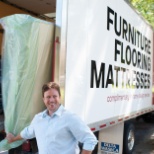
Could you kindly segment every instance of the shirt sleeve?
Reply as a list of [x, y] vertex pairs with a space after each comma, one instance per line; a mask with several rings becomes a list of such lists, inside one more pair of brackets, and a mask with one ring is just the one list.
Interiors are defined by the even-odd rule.
[[83, 143], [83, 149], [85, 150], [92, 151], [97, 143], [98, 142], [95, 136], [88, 126], [76, 115], [74, 113], [72, 116], [71, 114], [69, 121], [68, 119], [69, 125], [68, 123], [69, 127], [69, 128], [74, 137], [80, 142]]
[[25, 127], [20, 133], [21, 137], [24, 139], [30, 139], [35, 137], [34, 127], [36, 116], [35, 116], [29, 126]]

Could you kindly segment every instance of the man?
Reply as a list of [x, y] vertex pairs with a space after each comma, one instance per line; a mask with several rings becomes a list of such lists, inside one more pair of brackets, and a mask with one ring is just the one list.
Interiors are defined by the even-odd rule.
[[79, 150], [78, 143], [79, 142], [83, 143], [83, 149], [81, 153], [82, 154], [91, 154], [97, 142], [96, 138], [87, 125], [85, 125], [83, 121], [76, 115], [66, 110], [60, 103], [60, 97], [61, 97], [59, 85], [53, 82], [49, 82], [49, 83], [43, 85], [42, 90], [42, 94], [44, 103], [47, 109], [44, 111], [36, 115], [35, 116], [32, 121], [30, 125], [22, 130], [20, 134], [16, 136], [10, 133], [7, 134], [7, 139], [9, 143], [19, 140], [24, 139], [30, 139], [36, 137], [37, 142], [39, 151], [39, 154], [79, 154]]

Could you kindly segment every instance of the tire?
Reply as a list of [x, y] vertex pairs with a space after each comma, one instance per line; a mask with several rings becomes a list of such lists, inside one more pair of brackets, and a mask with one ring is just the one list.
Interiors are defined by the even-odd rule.
[[135, 140], [135, 129], [133, 124], [129, 122], [127, 123], [125, 123], [124, 127], [124, 131], [123, 146], [123, 154], [132, 154], [133, 150], [134, 150]]

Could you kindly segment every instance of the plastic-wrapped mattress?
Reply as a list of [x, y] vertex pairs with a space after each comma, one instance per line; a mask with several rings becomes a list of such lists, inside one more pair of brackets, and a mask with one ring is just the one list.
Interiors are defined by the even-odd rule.
[[[0, 21], [5, 31], [3, 40], [2, 57], [2, 90], [3, 104], [5, 119], [4, 123], [6, 132], [10, 132], [16, 135], [19, 134], [22, 129], [30, 123], [32, 119], [35, 114], [41, 111], [45, 108], [42, 99], [41, 89], [43, 84], [51, 80], [51, 68], [52, 48], [54, 33], [54, 24], [49, 22], [43, 21], [39, 19], [34, 18], [28, 15], [22, 15], [17, 14], [3, 18]], [[0, 151], [9, 149], [15, 147], [19, 146], [24, 141], [19, 141], [9, 144], [7, 143], [6, 139], [0, 142]]]

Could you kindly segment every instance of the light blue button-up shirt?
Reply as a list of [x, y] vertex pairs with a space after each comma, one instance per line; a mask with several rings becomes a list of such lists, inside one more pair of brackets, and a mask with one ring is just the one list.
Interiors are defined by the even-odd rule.
[[79, 152], [78, 141], [82, 143], [83, 143], [83, 149], [87, 150], [92, 151], [97, 143], [96, 137], [94, 135], [86, 124], [76, 115], [68, 111], [61, 105], [57, 111], [51, 116], [48, 115], [46, 110], [36, 115], [29, 126], [24, 129], [20, 134], [22, 138], [27, 139], [33, 138], [36, 137], [39, 151], [39, 154], [79, 154]]

